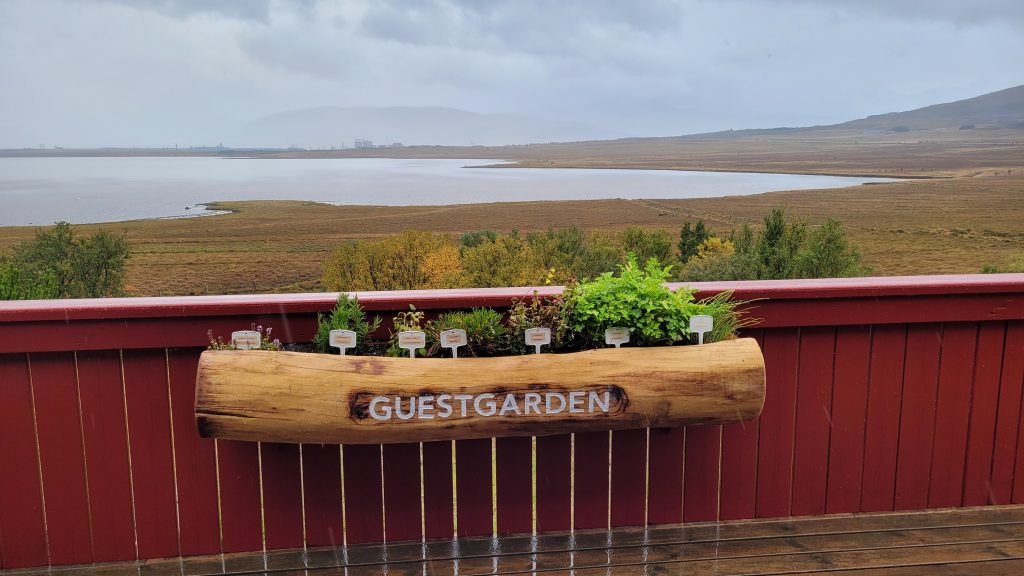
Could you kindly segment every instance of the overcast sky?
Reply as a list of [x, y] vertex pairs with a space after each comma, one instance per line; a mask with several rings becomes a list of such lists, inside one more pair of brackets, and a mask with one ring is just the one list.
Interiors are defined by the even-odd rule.
[[0, 0], [0, 147], [197, 145], [227, 140], [224, 136], [262, 115], [314, 106], [445, 106], [485, 113], [510, 113], [577, 121], [628, 135], [671, 135], [735, 128], [822, 124], [964, 98], [1024, 83], [1024, 0], [549, 0], [272, 1], [268, 0]]

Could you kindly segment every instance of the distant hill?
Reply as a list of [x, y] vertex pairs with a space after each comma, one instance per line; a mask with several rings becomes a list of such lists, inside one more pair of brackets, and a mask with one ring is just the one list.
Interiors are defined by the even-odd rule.
[[398, 143], [405, 145], [448, 145], [453, 146], [522, 144], [561, 141], [574, 141], [621, 137], [621, 134], [578, 123], [554, 121], [525, 116], [490, 114], [480, 114], [452, 108], [434, 107], [321, 107], [289, 111], [260, 118], [240, 130], [230, 138], [231, 145], [237, 147], [289, 147], [315, 148], [353, 146], [356, 140], [370, 140], [375, 145]]
[[928, 106], [910, 111], [886, 113], [832, 125], [801, 127], [787, 127], [767, 129], [749, 129], [691, 135], [682, 138], [717, 138], [726, 136], [779, 135], [814, 132], [893, 133], [934, 130], [1024, 129], [1024, 84], [968, 99]]

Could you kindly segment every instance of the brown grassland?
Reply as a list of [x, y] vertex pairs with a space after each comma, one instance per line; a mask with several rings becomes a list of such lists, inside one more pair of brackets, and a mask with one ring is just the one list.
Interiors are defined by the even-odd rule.
[[[563, 167], [605, 167], [786, 172], [919, 177], [897, 182], [839, 189], [779, 192], [751, 196], [681, 200], [622, 200], [491, 203], [456, 206], [387, 207], [361, 206], [331, 206], [307, 202], [233, 202], [218, 205], [236, 211], [225, 215], [175, 220], [132, 221], [105, 225], [110, 229], [126, 231], [133, 250], [128, 273], [128, 290], [131, 295], [200, 294], [318, 290], [322, 261], [344, 239], [365, 239], [410, 229], [456, 235], [469, 230], [527, 231], [576, 225], [588, 229], [616, 230], [633, 225], [664, 228], [675, 235], [684, 222], [700, 218], [721, 234], [748, 223], [756, 226], [770, 209], [783, 205], [788, 214], [816, 224], [831, 216], [840, 219], [877, 275], [975, 273], [985, 264], [1001, 264], [1024, 250], [1024, 136], [1019, 129], [981, 134], [931, 134], [928, 140], [914, 140], [912, 135], [879, 136], [874, 139], [838, 134], [656, 139], [496, 148], [414, 148], [374, 151], [377, 156], [479, 158], [507, 158], [528, 166]], [[33, 235], [34, 227], [0, 229], [0, 252]], [[354, 156], [354, 151], [301, 153], [306, 156]], [[85, 233], [96, 226], [80, 226]]]

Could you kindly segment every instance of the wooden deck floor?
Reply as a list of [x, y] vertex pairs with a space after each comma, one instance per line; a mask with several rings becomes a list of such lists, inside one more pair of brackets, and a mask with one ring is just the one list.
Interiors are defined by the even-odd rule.
[[33, 570], [0, 571], [3, 576], [207, 576], [231, 574], [259, 574], [319, 576], [403, 575], [407, 574], [464, 576], [490, 574], [569, 573], [581, 576], [602, 575], [770, 574], [923, 575], [1024, 575], [1024, 505], [919, 512], [837, 516], [771, 521], [713, 523], [569, 534], [465, 540], [458, 542], [403, 543], [387, 546], [366, 546], [207, 557]]

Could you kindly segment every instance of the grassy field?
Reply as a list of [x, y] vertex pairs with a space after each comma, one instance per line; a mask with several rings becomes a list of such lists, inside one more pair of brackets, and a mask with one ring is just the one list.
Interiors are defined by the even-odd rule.
[[[878, 275], [978, 272], [984, 264], [1001, 265], [1024, 250], [1024, 134], [1020, 129], [964, 132], [935, 132], [870, 136], [831, 132], [647, 139], [487, 148], [422, 147], [371, 151], [374, 156], [436, 158], [507, 158], [526, 166], [647, 168], [875, 175], [917, 178], [841, 189], [780, 192], [750, 196], [681, 200], [622, 200], [510, 203], [420, 207], [329, 206], [308, 202], [237, 202], [218, 205], [236, 211], [226, 215], [175, 220], [138, 221], [109, 224], [108, 228], [126, 231], [134, 254], [128, 269], [128, 292], [134, 295], [200, 294], [318, 290], [322, 261], [344, 239], [362, 239], [412, 229], [456, 235], [469, 230], [527, 231], [576, 225], [588, 229], [620, 229], [632, 225], [663, 228], [675, 235], [684, 222], [701, 218], [720, 234], [747, 223], [757, 225], [771, 208], [783, 205], [789, 214], [816, 224], [829, 217], [839, 218]], [[1, 228], [0, 252], [33, 235], [34, 228]], [[309, 157], [343, 157], [367, 154], [351, 150], [278, 154]], [[89, 151], [62, 151], [62, 155], [83, 155]], [[80, 226], [85, 233], [96, 226]]]
[[[127, 279], [131, 295], [197, 294], [317, 290], [324, 257], [342, 240], [370, 238], [411, 228], [455, 235], [468, 230], [485, 229], [526, 231], [575, 225], [590, 229], [620, 229], [632, 225], [664, 228], [676, 235], [683, 222], [700, 218], [721, 233], [748, 223], [756, 225], [772, 207], [784, 206], [788, 213], [816, 224], [828, 217], [840, 218], [876, 273], [884, 275], [978, 272], [985, 263], [1000, 264], [1024, 249], [1024, 172], [1008, 174], [906, 181], [841, 189], [781, 192], [750, 196], [684, 200], [627, 200], [509, 203], [430, 207], [342, 207], [303, 202], [239, 202], [220, 205], [238, 211], [227, 215], [175, 220], [136, 221], [106, 225], [127, 232], [133, 251]], [[33, 234], [34, 228], [4, 228], [0, 234], [0, 250]], [[95, 227], [81, 226], [83, 233]]]

